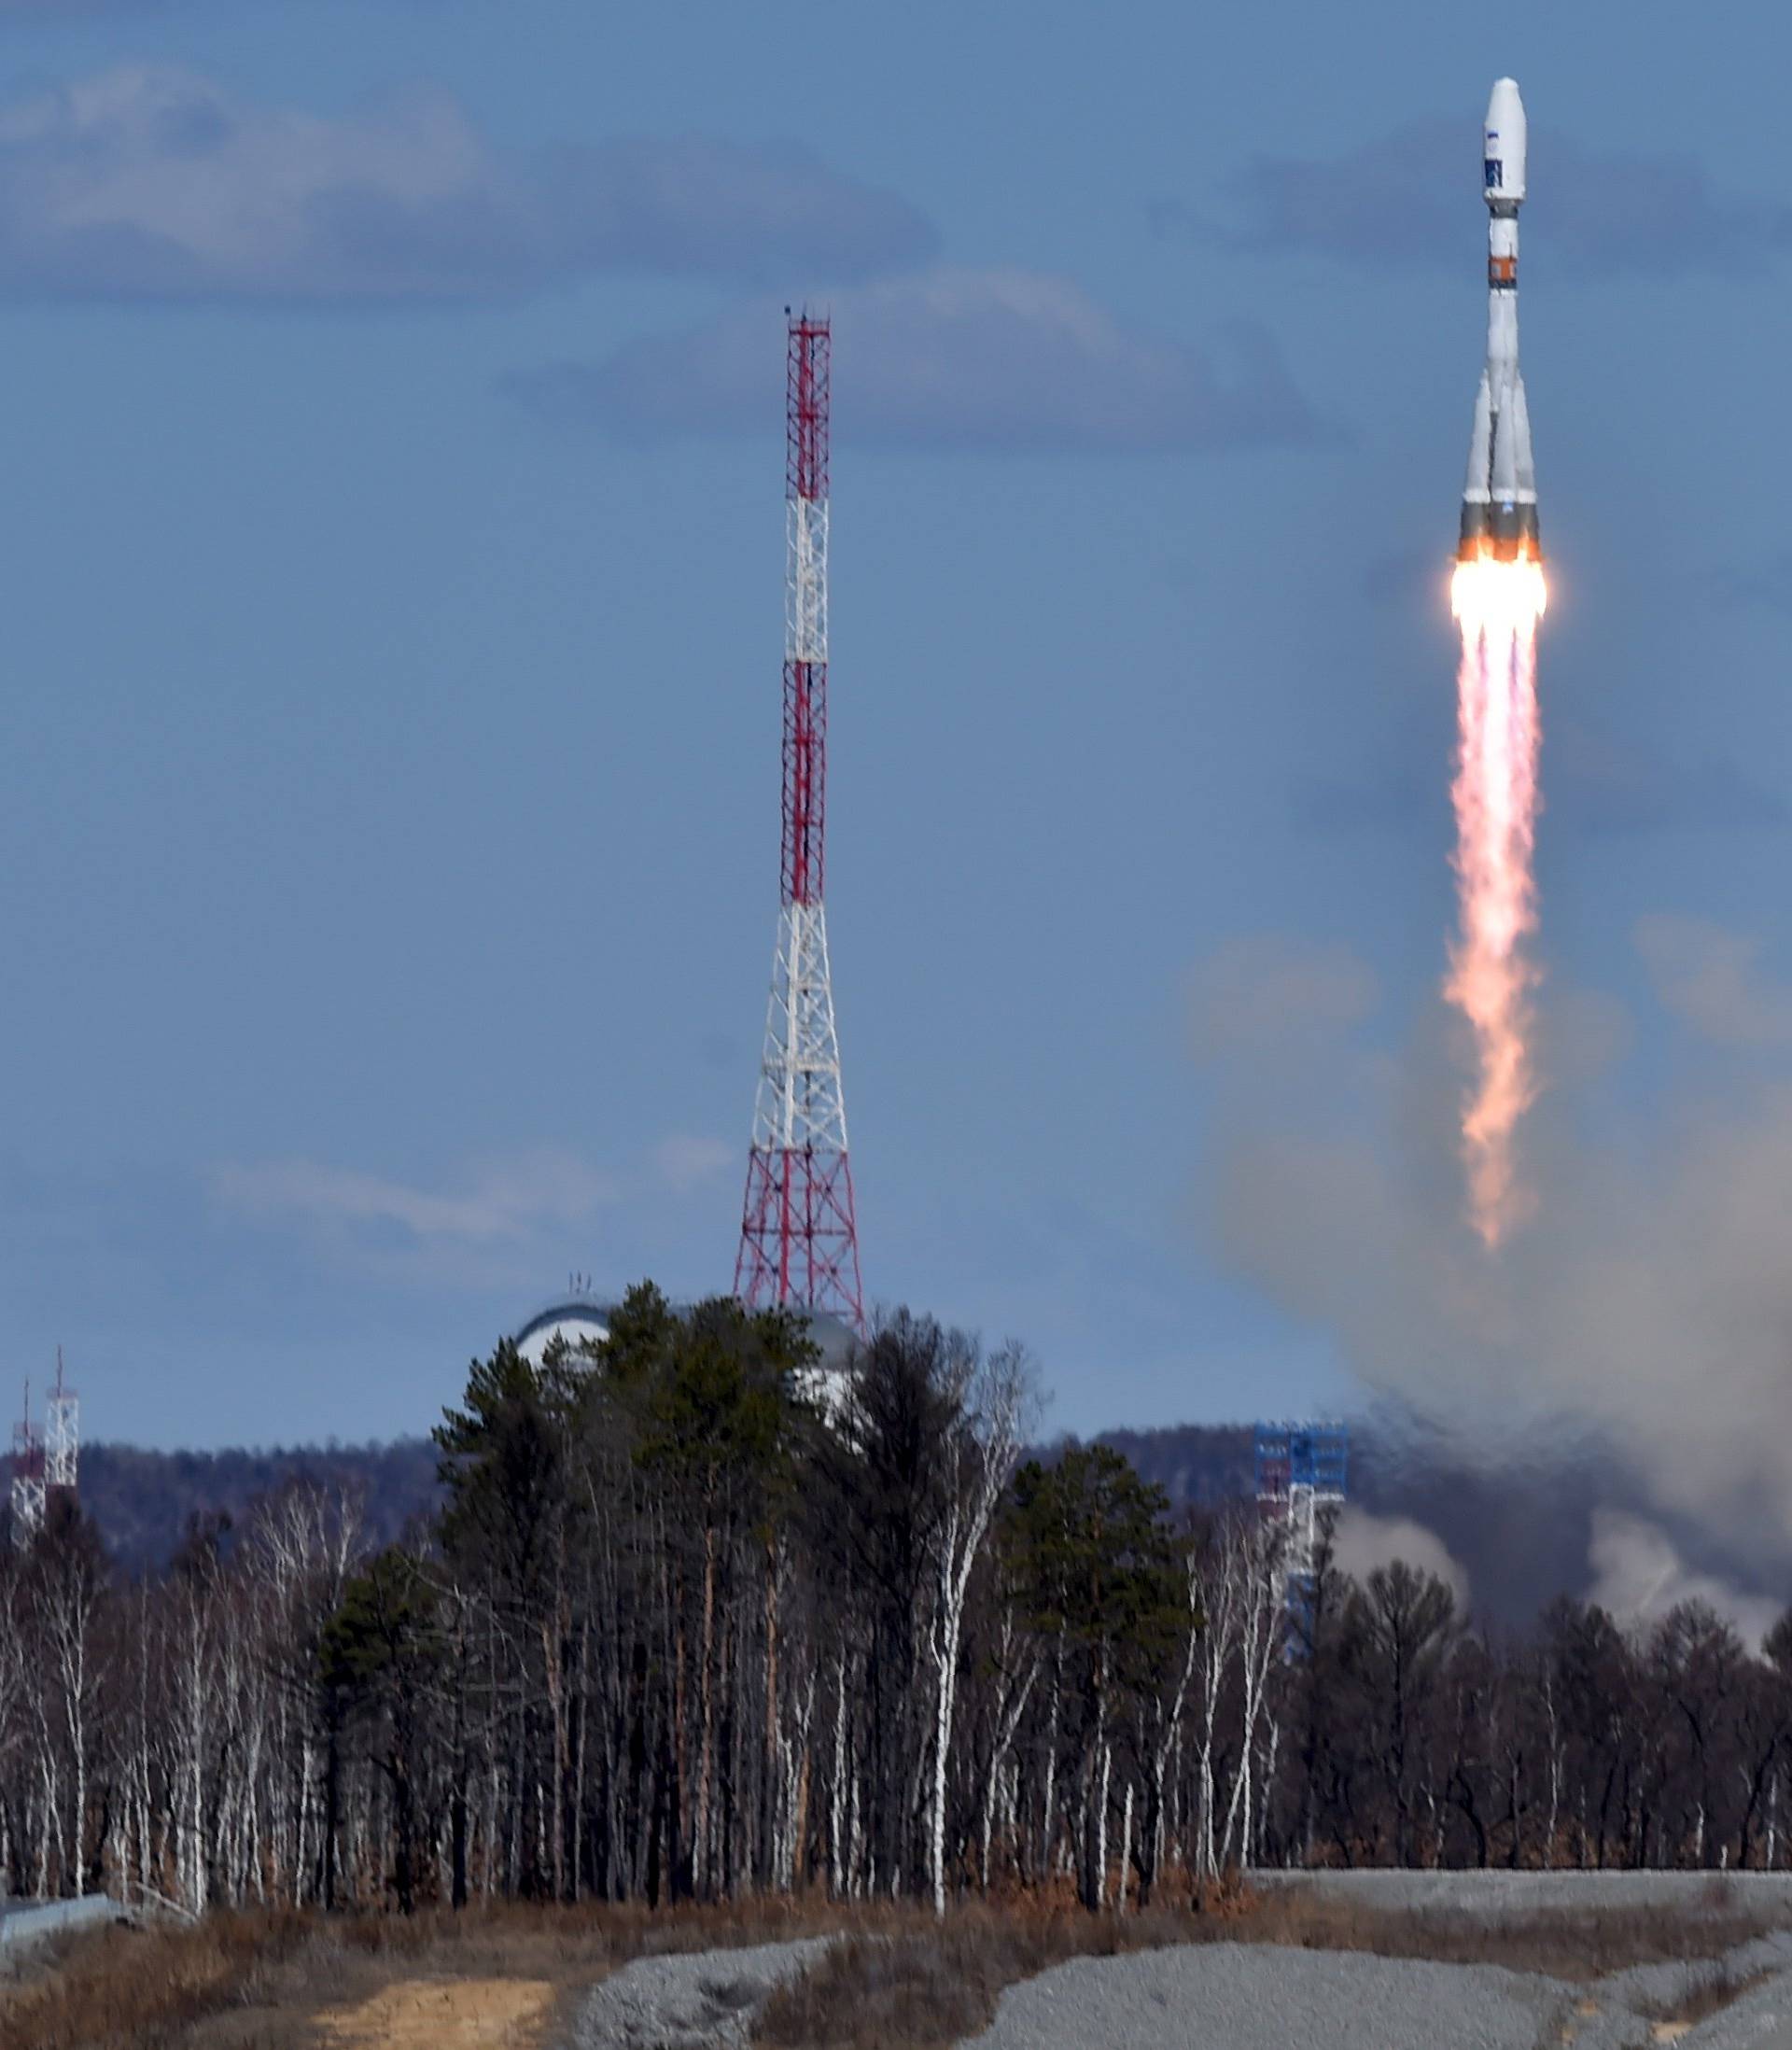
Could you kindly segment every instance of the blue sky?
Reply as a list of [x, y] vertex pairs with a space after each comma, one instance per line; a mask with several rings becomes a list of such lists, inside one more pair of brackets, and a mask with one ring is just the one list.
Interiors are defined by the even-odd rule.
[[[1792, 22], [1767, 7], [1187, 7], [675, 5], [619, 13], [550, 0], [183, 0], [0, 6], [0, 520], [7, 660], [0, 712], [0, 1018], [12, 1089], [0, 1135], [0, 1266], [11, 1385], [65, 1347], [91, 1435], [182, 1444], [422, 1429], [481, 1353], [578, 1270], [699, 1294], [729, 1284], [776, 910], [783, 302], [811, 296], [836, 318], [830, 918], [867, 1290], [1033, 1346], [1064, 1427], [1288, 1411], [1423, 1383], [1450, 1346], [1393, 1278], [1409, 1231], [1365, 1243], [1348, 1303], [1321, 1279], [1339, 1216], [1298, 1202], [1241, 1230], [1238, 1174], [1279, 1138], [1344, 1129], [1408, 1189], [1428, 1147], [1447, 930], [1453, 645], [1443, 596], [1483, 325], [1477, 127], [1492, 77], [1519, 77], [1533, 127], [1523, 343], [1555, 594], [1544, 648], [1543, 1001], [1555, 1070], [1539, 1141], [1648, 1166], [1778, 1100], [1792, 1026], [1788, 913], [1792, 205], [1780, 108]], [[1652, 1212], [1623, 1237], [1623, 1261], [1672, 1229]]]

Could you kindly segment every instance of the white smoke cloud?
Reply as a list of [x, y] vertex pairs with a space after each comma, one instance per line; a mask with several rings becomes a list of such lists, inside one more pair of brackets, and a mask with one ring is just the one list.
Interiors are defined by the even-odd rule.
[[1657, 914], [1638, 921], [1637, 947], [1661, 1002], [1669, 1011], [1715, 1045], [1755, 1049], [1792, 1046], [1792, 993], [1768, 983], [1759, 968], [1760, 945], [1697, 919]]
[[1409, 1518], [1378, 1516], [1351, 1502], [1341, 1511], [1334, 1540], [1335, 1564], [1343, 1571], [1360, 1582], [1373, 1570], [1400, 1561], [1416, 1569], [1435, 1576], [1452, 1590], [1460, 1613], [1467, 1608], [1470, 1592], [1469, 1574], [1436, 1534]]
[[1279, 935], [1253, 935], [1234, 940], [1220, 948], [1190, 978], [1190, 1019], [1197, 1056], [1210, 1059], [1275, 1041], [1322, 1039], [1360, 1022], [1375, 1009], [1379, 992], [1374, 976], [1348, 948], [1337, 944], [1308, 945]]
[[[1432, 1005], [1405, 1055], [1393, 1061], [1341, 1033], [1323, 1051], [1236, 1042], [1215, 1057], [1220, 1136], [1211, 1197], [1213, 1232], [1231, 1265], [1295, 1315], [1331, 1332], [1363, 1383], [1461, 1436], [1462, 1449], [1547, 1470], [1553, 1452], [1592, 1439], [1619, 1458], [1658, 1512], [1699, 1529], [1741, 1557], [1792, 1561], [1792, 1077], [1770, 1073], [1710, 1099], [1682, 1092], [1614, 1136], [1608, 1091], [1596, 1119], [1588, 1108], [1630, 1026], [1609, 999], [1573, 999], [1552, 986], [1543, 1007], [1545, 1095], [1522, 1130], [1522, 1172], [1536, 1197], [1535, 1221], [1490, 1259], [1464, 1227], [1456, 1134], [1463, 1084], [1439, 1006]], [[1707, 1025], [1758, 1046], [1788, 1000], [1751, 972], [1743, 1005], [1719, 978], [1692, 976]], [[1669, 979], [1686, 1002], [1687, 976]]]
[[1778, 1620], [1783, 1606], [1771, 1598], [1745, 1594], [1725, 1580], [1689, 1568], [1665, 1531], [1644, 1518], [1603, 1506], [1594, 1511], [1589, 1562], [1593, 1577], [1586, 1598], [1606, 1609], [1621, 1624], [1645, 1626], [1658, 1621], [1683, 1601], [1703, 1602], [1730, 1622], [1750, 1647], [1755, 1650]]

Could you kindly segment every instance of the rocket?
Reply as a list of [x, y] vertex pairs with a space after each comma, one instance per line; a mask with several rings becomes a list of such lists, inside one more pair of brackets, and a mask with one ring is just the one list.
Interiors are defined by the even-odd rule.
[[1493, 85], [1485, 119], [1482, 154], [1483, 193], [1489, 211], [1489, 305], [1486, 363], [1478, 389], [1462, 511], [1460, 561], [1490, 555], [1502, 560], [1540, 557], [1535, 482], [1525, 394], [1519, 369], [1517, 308], [1518, 213], [1525, 195], [1526, 119], [1517, 82], [1505, 77]]

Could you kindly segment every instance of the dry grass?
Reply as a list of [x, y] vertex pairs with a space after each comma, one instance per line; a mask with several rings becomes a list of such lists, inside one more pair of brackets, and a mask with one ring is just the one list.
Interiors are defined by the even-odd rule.
[[[785, 2050], [933, 2050], [986, 2025], [1004, 1987], [1071, 1957], [1224, 1940], [1512, 1966], [1582, 1983], [1633, 1963], [1716, 1958], [1776, 1922], [1715, 1900], [1691, 1915], [1670, 1908], [1552, 1913], [1485, 1924], [1470, 1915], [1383, 1911], [1315, 1890], [1275, 1889], [1256, 1897], [1235, 1887], [1212, 1890], [1197, 1907], [1159, 1907], [1124, 1917], [1086, 1917], [1066, 1902], [969, 1905], [937, 1926], [924, 1911], [889, 1906], [843, 1908], [819, 1898], [651, 1912], [642, 1908], [511, 1906], [332, 1919], [289, 1913], [217, 1914], [196, 1926], [111, 1927], [69, 1938], [0, 1995], [0, 2045], [16, 2050], [316, 2050], [323, 2022], [384, 2013], [376, 2003], [401, 1987], [415, 2002], [452, 1984], [468, 2012], [500, 1996], [466, 1993], [472, 1985], [535, 1987], [508, 2026], [520, 2045], [592, 1985], [636, 1956], [767, 1943], [823, 1931], [843, 1931], [846, 1941], [772, 1999], [759, 2019], [757, 2041]], [[429, 2050], [449, 2050], [452, 2034], [435, 2030]]]
[[517, 1905], [398, 1917], [326, 1917], [288, 1913], [217, 1913], [197, 1925], [112, 1926], [69, 1940], [48, 1969], [35, 1970], [10, 1988], [0, 1987], [0, 2045], [16, 2050], [315, 2050], [324, 2013], [346, 2014], [402, 1983], [535, 1982], [562, 2003], [631, 1958], [657, 1953], [764, 1943], [840, 1926], [838, 1915], [785, 1901], [714, 1909], [555, 1908]]
[[[1046, 1913], [973, 1907], [961, 1910], [939, 1926], [916, 1916], [907, 1929], [853, 1933], [804, 1973], [774, 1991], [756, 2022], [753, 2041], [778, 2050], [925, 2050], [955, 2043], [987, 2025], [1003, 1988], [1075, 1956], [1103, 1955], [1188, 1941], [1192, 1917], [1153, 1912], [1125, 1917], [1093, 1917], [1069, 1907]], [[1206, 1918], [1215, 1934], [1225, 1934], [1225, 1924]]]
[[55, 1969], [33, 1973], [10, 1992], [0, 1993], [0, 2042], [42, 2050], [109, 2050], [112, 2044], [155, 2046], [176, 2042], [180, 2029], [240, 1996], [242, 1988], [277, 1968], [303, 1944], [307, 1929], [303, 1917], [279, 1913], [215, 1916], [193, 1927], [140, 1930], [119, 1923], [71, 1940]]
[[1240, 1940], [1313, 1948], [1351, 1950], [1451, 1963], [1501, 1965], [1580, 1984], [1637, 1964], [1715, 1959], [1771, 1928], [1786, 1928], [1786, 1917], [1770, 1908], [1754, 1914], [1735, 1905], [1691, 1915], [1671, 1904], [1620, 1909], [1558, 1909], [1485, 1919], [1474, 1913], [1444, 1910], [1385, 1910], [1302, 1889], [1277, 1889], [1223, 1934]]
[[[1071, 1908], [963, 1909], [940, 1927], [913, 1918], [907, 1928], [859, 1932], [773, 1995], [758, 2019], [753, 2041], [770, 2050], [939, 2050], [987, 2026], [1004, 1988], [1068, 1959], [1179, 1945], [1228, 1941], [1512, 1968], [1582, 1983], [1634, 1964], [1717, 1957], [1773, 1924], [1733, 1909], [1690, 1917], [1672, 1908], [1551, 1913], [1487, 1923], [1469, 1914], [1381, 1910], [1314, 1892], [1278, 1889], [1263, 1896], [1225, 1889], [1200, 1910], [1155, 1909], [1125, 1917], [1085, 1916]], [[1734, 1983], [1731, 1999], [1753, 1981]]]

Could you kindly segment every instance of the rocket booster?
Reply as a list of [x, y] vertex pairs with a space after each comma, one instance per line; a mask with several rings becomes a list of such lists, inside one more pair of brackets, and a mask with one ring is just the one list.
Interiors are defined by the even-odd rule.
[[1503, 561], [1540, 556], [1535, 481], [1524, 387], [1519, 371], [1517, 308], [1518, 213], [1525, 195], [1526, 119], [1516, 81], [1503, 77], [1494, 84], [1485, 119], [1482, 159], [1484, 197], [1489, 210], [1489, 300], [1487, 357], [1476, 404], [1467, 474], [1463, 499], [1459, 560], [1491, 555]]

